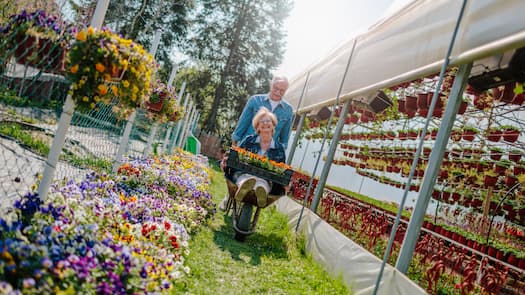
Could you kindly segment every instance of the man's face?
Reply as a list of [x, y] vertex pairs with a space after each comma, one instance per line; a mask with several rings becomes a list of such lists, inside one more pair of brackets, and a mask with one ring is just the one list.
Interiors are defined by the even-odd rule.
[[270, 90], [270, 98], [273, 100], [281, 100], [287, 90], [289, 85], [288, 84], [286, 81], [276, 81], [271, 85]]

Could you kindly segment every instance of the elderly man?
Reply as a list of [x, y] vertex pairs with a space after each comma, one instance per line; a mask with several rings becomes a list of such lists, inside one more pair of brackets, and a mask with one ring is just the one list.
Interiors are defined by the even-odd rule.
[[262, 106], [263, 107], [267, 108], [278, 117], [278, 123], [275, 129], [274, 140], [282, 144], [286, 150], [291, 131], [293, 114], [293, 109], [289, 103], [282, 99], [288, 88], [289, 84], [287, 78], [282, 76], [274, 76], [270, 84], [270, 92], [267, 94], [258, 94], [250, 97], [240, 117], [236, 128], [232, 135], [232, 142], [235, 145], [247, 136], [255, 133], [255, 132], [252, 126], [252, 120], [254, 116]]

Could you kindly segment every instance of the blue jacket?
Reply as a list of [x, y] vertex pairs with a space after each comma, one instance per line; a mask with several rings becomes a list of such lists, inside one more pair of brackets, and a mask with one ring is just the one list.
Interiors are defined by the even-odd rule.
[[[250, 97], [239, 119], [237, 126], [232, 135], [232, 140], [238, 142], [239, 142], [247, 136], [255, 133], [252, 124], [252, 119], [261, 107], [265, 107], [271, 111], [271, 106], [268, 94], [259, 94]], [[282, 99], [280, 104], [272, 112], [277, 116], [278, 120], [274, 135], [274, 140], [278, 142], [286, 149], [289, 140], [292, 124], [293, 114], [293, 110], [291, 105], [283, 99]]]

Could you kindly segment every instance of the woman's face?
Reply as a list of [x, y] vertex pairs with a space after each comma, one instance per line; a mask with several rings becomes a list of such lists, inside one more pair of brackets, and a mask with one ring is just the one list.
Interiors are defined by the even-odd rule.
[[266, 133], [273, 134], [274, 128], [273, 122], [270, 117], [265, 115], [266, 116], [262, 116], [258, 122], [257, 126], [257, 130], [259, 134], [264, 134]]

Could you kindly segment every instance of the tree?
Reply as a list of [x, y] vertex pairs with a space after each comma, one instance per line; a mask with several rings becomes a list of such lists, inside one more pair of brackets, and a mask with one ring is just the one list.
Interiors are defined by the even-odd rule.
[[268, 83], [271, 78], [271, 70], [277, 67], [281, 62], [284, 51], [284, 41], [285, 33], [282, 28], [284, 19], [288, 16], [291, 9], [291, 4], [289, 0], [268, 0], [264, 1], [236, 0], [210, 0], [202, 1], [202, 5], [198, 7], [191, 41], [186, 48], [186, 52], [195, 59], [205, 63], [218, 74], [218, 83], [204, 128], [210, 131], [218, 131], [231, 130], [250, 93], [268, 91]]
[[208, 68], [204, 66], [195, 66], [188, 68], [180, 69], [176, 76], [174, 85], [176, 89], [181, 89], [183, 81], [186, 83], [185, 93], [189, 93], [201, 115], [201, 123], [203, 118], [208, 116], [207, 115], [210, 111], [217, 82], [212, 71]]
[[[175, 44], [185, 41], [187, 30], [189, 26], [188, 19], [188, 15], [194, 6], [192, 0], [122, 0], [120, 1], [110, 1], [106, 15], [104, 25], [110, 28], [114, 31], [141, 44], [146, 48], [150, 48], [157, 28], [163, 31], [158, 49], [156, 55], [156, 61], [169, 67], [173, 66], [170, 58]], [[88, 25], [92, 15], [96, 6], [97, 0], [69, 0], [73, 8], [77, 13], [77, 21]]]

